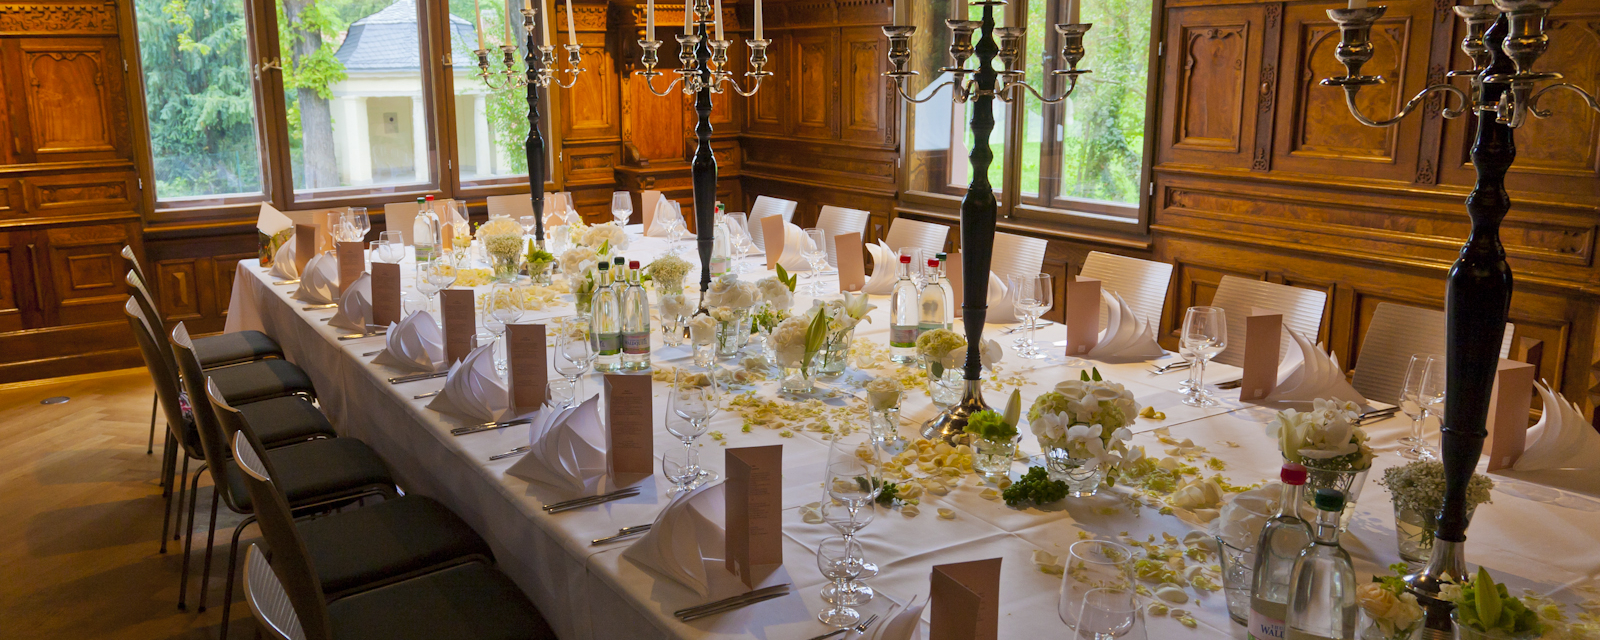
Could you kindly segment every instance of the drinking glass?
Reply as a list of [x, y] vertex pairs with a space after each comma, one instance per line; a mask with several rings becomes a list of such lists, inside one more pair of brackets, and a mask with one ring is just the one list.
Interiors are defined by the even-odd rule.
[[633, 212], [631, 193], [626, 191], [614, 191], [611, 203], [611, 211], [616, 224], [620, 227], [626, 226]]
[[554, 342], [555, 347], [554, 369], [571, 383], [577, 385], [578, 380], [588, 369], [596, 355], [587, 337], [587, 328], [576, 322], [567, 322], [559, 325]]
[[752, 246], [748, 234], [746, 217], [744, 213], [729, 213], [724, 216], [725, 225], [728, 230], [728, 238], [733, 254], [734, 267], [735, 272], [741, 273], [747, 270], [748, 266], [743, 260], [750, 252]]
[[[823, 540], [819, 545], [817, 551], [817, 563], [822, 575], [832, 581], [832, 586], [836, 592], [845, 590], [849, 581], [858, 577], [860, 569], [859, 563], [854, 561], [860, 554], [859, 543], [843, 537], [832, 537]], [[855, 624], [860, 618], [860, 613], [854, 609], [844, 605], [835, 603], [830, 607], [818, 612], [818, 618], [823, 624], [838, 628], [842, 628]]]
[[670, 448], [662, 452], [662, 469], [664, 475], [673, 488], [669, 490], [669, 495], [675, 495], [691, 489], [699, 484], [699, 470], [695, 453], [692, 449], [682, 450]]
[[527, 215], [518, 217], [518, 222], [524, 231], [524, 236], [533, 236], [537, 228], [537, 216], [531, 215]]
[[1051, 274], [1040, 273], [1031, 275], [1011, 276], [1015, 307], [1025, 314], [1026, 337], [1017, 352], [1020, 357], [1031, 359], [1043, 359], [1050, 356], [1046, 351], [1039, 349], [1035, 340], [1036, 318], [1053, 306], [1053, 283]]
[[1083, 640], [1142, 640], [1146, 636], [1140, 604], [1132, 590], [1102, 588], [1089, 590], [1078, 605], [1079, 609], [1077, 628], [1078, 637]]
[[409, 317], [415, 313], [428, 310], [429, 306], [429, 297], [418, 292], [405, 292], [402, 297], [403, 312], [405, 317]]
[[1084, 596], [1094, 589], [1109, 589], [1128, 590], [1133, 588], [1134, 584], [1132, 569], [1134, 554], [1128, 547], [1115, 542], [1099, 540], [1080, 540], [1069, 546], [1064, 569], [1058, 606], [1058, 616], [1070, 627], [1076, 628]]
[[[843, 503], [836, 501], [825, 495], [820, 505], [820, 514], [825, 522], [836, 529], [846, 539], [853, 540], [856, 533], [861, 530], [875, 518], [875, 510], [872, 504], [853, 512]], [[878, 566], [866, 560], [863, 556], [857, 559], [860, 565], [857, 578], [848, 583], [848, 588], [842, 593], [835, 590], [831, 584], [823, 588], [822, 597], [826, 602], [851, 606], [864, 605], [875, 596], [874, 590], [861, 581], [878, 575]]]
[[807, 261], [810, 273], [812, 296], [822, 296], [821, 274], [826, 265], [826, 239], [825, 232], [819, 228], [809, 228], [804, 230], [805, 241], [802, 247], [802, 258]]
[[[669, 390], [666, 426], [668, 431], [683, 442], [690, 470], [695, 471], [699, 484], [717, 479], [717, 473], [698, 467], [694, 458], [694, 440], [707, 431], [709, 419], [718, 413], [723, 393], [723, 383], [719, 380], [715, 369], [699, 369], [692, 371], [681, 368], [674, 370], [672, 385]], [[674, 415], [683, 422], [671, 420]]]
[[1423, 453], [1422, 424], [1427, 414], [1419, 397], [1424, 384], [1429, 363], [1434, 356], [1430, 354], [1414, 354], [1410, 357], [1398, 403], [1399, 408], [1412, 422], [1409, 435], [1400, 438], [1399, 442], [1407, 447], [1400, 454], [1409, 459], [1419, 459]]
[[348, 207], [346, 215], [350, 221], [352, 229], [356, 232], [350, 241], [359, 241], [364, 239], [371, 229], [370, 220], [366, 208], [357, 206]]
[[547, 381], [547, 403], [556, 409], [564, 409], [572, 407], [576, 403], [577, 391], [577, 385], [572, 381], [565, 378], [558, 378]]
[[399, 231], [384, 231], [379, 233], [380, 252], [383, 258], [382, 262], [389, 263], [401, 263], [405, 256], [405, 243], [403, 233]]
[[508, 347], [503, 338], [508, 324], [515, 323], [524, 314], [524, 304], [520, 293], [514, 284], [505, 282], [496, 282], [486, 297], [485, 302], [484, 327], [492, 333], [497, 344], [495, 354], [495, 364], [498, 371], [504, 372], [507, 368]]
[[1202, 407], [1217, 406], [1216, 402], [1204, 388], [1205, 364], [1227, 347], [1227, 328], [1224, 310], [1219, 307], [1190, 307], [1186, 313], [1180, 342], [1186, 349], [1194, 354], [1194, 385], [1182, 402], [1189, 406]]
[[[1445, 357], [1434, 356], [1429, 359], [1423, 381], [1418, 394], [1419, 403], [1424, 409], [1424, 424], [1429, 417], [1436, 419], [1442, 426], [1445, 413], [1447, 368]], [[1424, 432], [1424, 426], [1419, 426], [1417, 431], [1419, 455], [1421, 459], [1430, 460], [1438, 457], [1436, 449]]]

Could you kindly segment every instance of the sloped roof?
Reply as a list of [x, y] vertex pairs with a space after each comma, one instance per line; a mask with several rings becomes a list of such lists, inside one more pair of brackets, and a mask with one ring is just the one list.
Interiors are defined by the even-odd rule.
[[[344, 40], [335, 55], [347, 72], [419, 71], [420, 47], [416, 0], [397, 0], [390, 5], [351, 24]], [[474, 25], [461, 17], [450, 15], [453, 57], [460, 64], [473, 64], [475, 57], [472, 51], [477, 37]]]

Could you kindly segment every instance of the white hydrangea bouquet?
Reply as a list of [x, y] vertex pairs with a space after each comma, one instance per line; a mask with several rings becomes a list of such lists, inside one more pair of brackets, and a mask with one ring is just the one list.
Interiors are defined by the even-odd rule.
[[1030, 428], [1046, 454], [1047, 471], [1054, 477], [1069, 483], [1069, 496], [1093, 495], [1109, 470], [1117, 466], [1129, 452], [1130, 427], [1137, 416], [1139, 406], [1132, 393], [1121, 384], [1103, 380], [1097, 370], [1081, 372], [1080, 379], [1059, 382], [1053, 391], [1037, 396], [1029, 411]]
[[1357, 424], [1361, 408], [1353, 402], [1322, 399], [1315, 399], [1312, 411], [1302, 412], [1292, 409], [1279, 412], [1267, 426], [1267, 435], [1278, 440], [1280, 452], [1286, 460], [1321, 469], [1343, 471], [1358, 471], [1370, 468], [1375, 455], [1367, 443], [1369, 437]]
[[628, 245], [628, 238], [624, 229], [613, 223], [605, 223], [586, 227], [574, 226], [572, 232], [572, 240], [578, 245], [592, 247], [598, 247], [607, 246], [619, 249], [626, 249]]
[[483, 248], [493, 267], [494, 274], [497, 279], [503, 279], [515, 276], [520, 267], [519, 261], [525, 248], [522, 241], [523, 229], [516, 221], [508, 217], [492, 219], [477, 228], [476, 238]]
[[760, 300], [760, 292], [755, 283], [740, 281], [736, 274], [729, 272], [712, 281], [709, 290], [703, 295], [702, 306], [720, 325], [717, 354], [721, 356], [732, 356], [745, 345], [749, 335], [749, 317], [753, 308]]

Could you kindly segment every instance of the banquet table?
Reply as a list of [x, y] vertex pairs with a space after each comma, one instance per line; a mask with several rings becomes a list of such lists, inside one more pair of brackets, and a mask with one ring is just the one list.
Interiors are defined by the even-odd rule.
[[[747, 589], [719, 565], [708, 566], [712, 595], [707, 598], [621, 556], [631, 541], [593, 547], [589, 541], [653, 519], [669, 499], [670, 485], [657, 474], [640, 482], [639, 496], [554, 516], [539, 507], [575, 494], [505, 474], [516, 458], [490, 462], [488, 457], [528, 443], [526, 426], [457, 437], [449, 431], [471, 421], [426, 409], [427, 401], [412, 396], [442, 388], [443, 378], [397, 385], [386, 380], [404, 371], [371, 363], [363, 354], [383, 348], [383, 336], [338, 341], [344, 332], [323, 321], [337, 310], [308, 310], [254, 260], [241, 261], [229, 305], [228, 330], [255, 329], [269, 333], [314, 380], [322, 407], [342, 435], [362, 438], [384, 458], [405, 491], [437, 498], [454, 510], [490, 542], [499, 566], [527, 593], [562, 638], [577, 640], [618, 638], [736, 638], [807, 639], [830, 630], [816, 620], [824, 580], [816, 566], [814, 549], [834, 529], [802, 521], [801, 506], [818, 501], [829, 442], [822, 432], [755, 428], [745, 434], [739, 413], [724, 409], [710, 423], [724, 438], [700, 437], [701, 464], [722, 474], [722, 448], [783, 444], [784, 566], [763, 583], [789, 582], [791, 595], [690, 623], [673, 619], [671, 612]], [[942, 496], [925, 494], [917, 517], [882, 508], [858, 537], [880, 574], [866, 582], [879, 594], [861, 610], [881, 619], [864, 637], [875, 638], [888, 618], [914, 596], [926, 600], [932, 565], [1001, 557], [1000, 638], [1066, 637], [1070, 632], [1056, 614], [1060, 578], [1034, 566], [1035, 549], [1061, 556], [1079, 539], [1184, 535], [1204, 526], [1145, 507], [1130, 507], [1128, 490], [1114, 486], [1093, 497], [1019, 509], [980, 496], [984, 486], [974, 475]], [[1467, 541], [1468, 562], [1485, 564], [1514, 590], [1526, 588], [1570, 604], [1600, 599], [1600, 479], [1583, 472], [1496, 473], [1493, 503], [1478, 508]], [[1237, 391], [1216, 391], [1220, 406], [1202, 409], [1184, 406], [1177, 387], [1184, 374], [1150, 375], [1148, 362], [1092, 362], [1106, 379], [1126, 384], [1140, 403], [1166, 413], [1166, 420], [1139, 419], [1133, 441], [1157, 456], [1166, 446], [1158, 438], [1190, 439], [1226, 465], [1222, 474], [1235, 484], [1254, 484], [1275, 476], [1282, 459], [1263, 427], [1280, 407], [1239, 402]], [[1384, 468], [1404, 463], [1397, 440], [1410, 426], [1403, 415], [1367, 426], [1379, 454], [1342, 542], [1365, 577], [1398, 560], [1389, 494], [1376, 484]], [[1170, 616], [1148, 616], [1149, 638], [1245, 638], [1243, 627], [1229, 621], [1223, 592], [1196, 593], [1184, 608], [1198, 624], [1187, 629]], [[1041, 361], [1018, 358], [1000, 324], [990, 324], [985, 332], [1007, 346], [999, 370], [1007, 380], [1027, 379], [1021, 391], [1025, 402], [1083, 369], [1059, 355]], [[917, 424], [937, 414], [926, 393], [916, 388], [906, 393], [901, 434], [914, 439]], [[888, 298], [872, 296], [877, 308], [857, 329], [855, 338], [887, 344]], [[621, 254], [645, 264], [668, 248], [665, 240], [641, 237], [633, 225], [631, 246]], [[655, 383], [655, 455], [682, 444], [661, 427], [665, 384]], [[653, 338], [655, 366], [688, 367], [687, 348], [662, 348], [659, 332]], [[570, 302], [525, 315], [522, 322], [542, 323], [574, 314]], [[1238, 378], [1238, 369], [1211, 364], [1207, 380]], [[1065, 329], [1056, 323], [1038, 331], [1040, 342], [1064, 339]], [[778, 398], [775, 376], [752, 387], [763, 398]], [[845, 389], [873, 373], [853, 370], [837, 386]], [[747, 259], [749, 280], [765, 276], [758, 257]], [[810, 307], [803, 275], [795, 309]], [[1002, 405], [1008, 389], [988, 392], [990, 404]], [[1030, 433], [1021, 448], [1037, 456], [1039, 448]], [[825, 402], [833, 406], [859, 401], [842, 394]], [[938, 507], [955, 511], [953, 520], [936, 517]], [[600, 389], [591, 371], [586, 394]], [[678, 244], [692, 263], [692, 244]], [[412, 287], [408, 263], [403, 287]], [[824, 275], [825, 291], [838, 290]], [[1027, 470], [1019, 461], [1011, 476]]]

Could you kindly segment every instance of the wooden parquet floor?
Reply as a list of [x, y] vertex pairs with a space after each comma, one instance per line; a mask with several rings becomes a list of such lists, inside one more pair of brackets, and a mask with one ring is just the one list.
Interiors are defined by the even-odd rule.
[[[191, 576], [189, 612], [176, 609], [182, 543], [172, 543], [167, 554], [158, 553], [164, 504], [159, 483], [162, 435], [157, 435], [155, 454], [145, 455], [153, 390], [143, 368], [0, 389], [0, 637], [8, 640], [74, 638], [129, 640], [216, 638], [225, 562], [213, 561], [210, 602], [205, 613], [194, 612], [195, 576]], [[237, 590], [230, 637], [254, 638], [255, 623]], [[209, 478], [202, 480], [196, 566], [210, 497]], [[234, 520], [222, 509], [217, 547], [221, 561]], [[40, 405], [42, 398], [70, 396], [66, 404]], [[257, 536], [252, 526], [246, 539]]]

